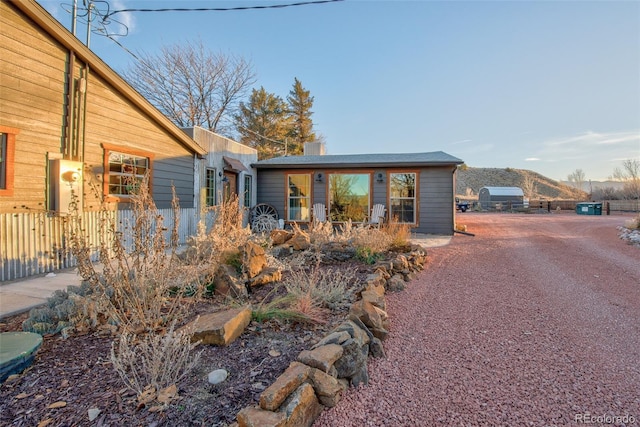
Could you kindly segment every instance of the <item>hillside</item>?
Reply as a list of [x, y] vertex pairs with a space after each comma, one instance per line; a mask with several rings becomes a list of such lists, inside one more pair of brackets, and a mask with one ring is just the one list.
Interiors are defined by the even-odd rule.
[[[456, 194], [466, 199], [476, 199], [480, 188], [484, 186], [495, 186], [518, 187], [522, 188], [526, 196], [532, 199], [542, 198], [552, 200], [556, 199], [573, 200], [583, 200], [587, 197], [586, 193], [544, 176], [536, 172], [528, 170], [508, 168], [485, 168], [463, 167], [458, 170], [457, 175], [457, 179]], [[527, 182], [532, 183], [533, 191], [528, 194], [527, 187]]]

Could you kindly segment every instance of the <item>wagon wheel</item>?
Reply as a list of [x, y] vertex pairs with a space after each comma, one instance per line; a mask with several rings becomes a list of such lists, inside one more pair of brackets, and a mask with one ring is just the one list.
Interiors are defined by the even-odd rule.
[[276, 209], [271, 205], [264, 203], [260, 203], [251, 208], [250, 216], [251, 220], [251, 227], [254, 232], [270, 232], [278, 227], [278, 214]]

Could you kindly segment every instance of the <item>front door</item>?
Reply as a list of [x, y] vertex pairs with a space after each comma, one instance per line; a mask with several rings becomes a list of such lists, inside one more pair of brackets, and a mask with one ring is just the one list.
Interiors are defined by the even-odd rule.
[[228, 171], [224, 171], [223, 186], [223, 193], [225, 202], [230, 200], [232, 195], [237, 195], [237, 174], [233, 172]]

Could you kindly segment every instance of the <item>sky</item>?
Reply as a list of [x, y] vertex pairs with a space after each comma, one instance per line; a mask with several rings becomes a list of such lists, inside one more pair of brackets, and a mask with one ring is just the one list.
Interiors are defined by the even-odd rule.
[[[128, 35], [115, 37], [122, 47], [103, 35], [91, 34], [89, 47], [117, 72], [127, 70], [135, 59], [129, 52], [155, 54], [162, 47], [201, 40], [212, 52], [240, 56], [251, 63], [257, 75], [255, 86], [286, 99], [296, 77], [314, 98], [313, 113], [314, 131], [325, 138], [327, 154], [425, 152], [442, 151], [462, 159], [468, 166], [529, 169], [556, 180], [566, 180], [568, 175], [581, 168], [587, 180], [606, 180], [625, 159], [640, 159], [640, 1], [458, 1], [347, 0], [328, 3], [266, 9], [184, 12], [123, 12], [115, 14], [108, 30]], [[191, 8], [281, 5], [300, 1], [110, 0], [95, 3], [100, 10], [147, 8]], [[71, 28], [70, 0], [38, 0], [56, 19]], [[86, 43], [86, 20], [77, 24], [77, 36]]]

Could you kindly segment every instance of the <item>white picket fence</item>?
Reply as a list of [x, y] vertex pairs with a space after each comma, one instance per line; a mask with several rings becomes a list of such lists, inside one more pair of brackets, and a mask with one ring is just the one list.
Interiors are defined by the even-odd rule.
[[[76, 266], [75, 260], [69, 251], [69, 243], [70, 217], [52, 215], [45, 212], [31, 213], [0, 214], [0, 282], [14, 280]], [[92, 250], [94, 258], [97, 259], [97, 250], [100, 246], [101, 230], [105, 220], [113, 221], [118, 231], [122, 233], [122, 239], [126, 247], [131, 247], [132, 241], [130, 230], [134, 218], [133, 211], [122, 210], [109, 212], [84, 212], [81, 218], [81, 223], [88, 240], [88, 245]], [[181, 208], [179, 212], [178, 235], [178, 244], [185, 244], [188, 237], [196, 234], [199, 217], [195, 208]], [[156, 212], [163, 217], [166, 242], [170, 242], [170, 235], [174, 222], [174, 214], [172, 209], [160, 209]], [[212, 224], [211, 218], [203, 218], [207, 224]]]

